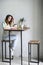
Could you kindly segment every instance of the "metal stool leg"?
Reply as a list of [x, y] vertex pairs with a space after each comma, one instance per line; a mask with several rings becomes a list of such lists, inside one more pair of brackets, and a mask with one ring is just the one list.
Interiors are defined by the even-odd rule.
[[3, 41], [2, 43], [2, 63], [3, 61]]
[[5, 43], [5, 60], [6, 58], [6, 41]]
[[31, 44], [29, 44], [30, 46], [30, 53], [29, 51], [30, 57], [30, 62], [31, 60]]
[[38, 45], [38, 65], [39, 65], [39, 43]]
[[29, 43], [28, 46], [28, 65], [30, 65], [29, 60]]
[[[28, 44], [28, 65], [30, 65], [31, 57], [31, 44]], [[29, 57], [29, 55], [30, 55], [30, 56]]]

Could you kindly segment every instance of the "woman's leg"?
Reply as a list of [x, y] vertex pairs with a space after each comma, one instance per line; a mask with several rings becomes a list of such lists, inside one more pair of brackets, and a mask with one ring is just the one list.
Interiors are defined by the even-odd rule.
[[[18, 35], [17, 35], [15, 40], [12, 41], [11, 46], [11, 57], [14, 58], [14, 52], [17, 45], [18, 39]], [[14, 36], [11, 38], [14, 39]]]
[[12, 46], [12, 48], [14, 51], [17, 45], [18, 39], [18, 35], [16, 35], [16, 40], [14, 40]]
[[[11, 51], [11, 57], [13, 57], [14, 53], [14, 48], [13, 50], [15, 39], [16, 41], [16, 36], [15, 35], [11, 35], [10, 38], [10, 40], [14, 40], [12, 41], [10, 41], [10, 45]], [[5, 40], [9, 40], [9, 38], [8, 35], [5, 39]]]
[[13, 35], [12, 39], [14, 39], [11, 45], [11, 53], [12, 57], [14, 57], [14, 53], [17, 48], [16, 47], [18, 46], [19, 42], [17, 41], [21, 41], [19, 39], [19, 35], [17, 33], [15, 40]]

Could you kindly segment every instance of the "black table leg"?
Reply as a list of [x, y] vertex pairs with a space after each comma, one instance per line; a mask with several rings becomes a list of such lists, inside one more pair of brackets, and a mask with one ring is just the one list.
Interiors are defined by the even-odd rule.
[[21, 65], [23, 65], [22, 62], [22, 30], [21, 33]]
[[11, 65], [11, 53], [10, 42], [10, 30], [9, 33], [9, 53], [10, 65]]

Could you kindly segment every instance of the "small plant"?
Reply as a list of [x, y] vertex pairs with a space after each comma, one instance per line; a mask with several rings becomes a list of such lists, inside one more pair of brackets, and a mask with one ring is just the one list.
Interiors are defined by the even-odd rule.
[[24, 20], [24, 18], [20, 18], [19, 22], [23, 22]]
[[20, 18], [19, 23], [21, 26], [24, 21], [24, 18]]
[[18, 28], [20, 28], [21, 29], [23, 25], [24, 20], [25, 22], [24, 18], [25, 17], [21, 18], [20, 18], [18, 22]]

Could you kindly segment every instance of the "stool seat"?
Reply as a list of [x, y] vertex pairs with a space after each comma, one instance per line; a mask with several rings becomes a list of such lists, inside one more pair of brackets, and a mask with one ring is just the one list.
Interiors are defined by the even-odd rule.
[[41, 42], [38, 40], [30, 40], [28, 43], [34, 44], [32, 43], [36, 44], [39, 44]]

